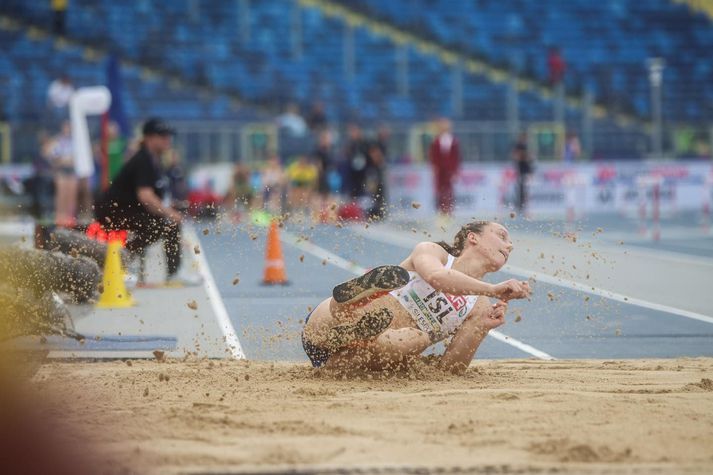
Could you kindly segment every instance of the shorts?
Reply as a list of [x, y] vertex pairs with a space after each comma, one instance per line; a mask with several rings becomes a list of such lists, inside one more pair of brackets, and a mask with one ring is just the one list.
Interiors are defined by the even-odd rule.
[[[318, 368], [324, 365], [327, 361], [332, 355], [332, 352], [326, 349], [317, 346], [306, 340], [303, 331], [302, 334], [302, 342], [303, 348], [305, 352], [309, 358], [311, 362], [313, 367]], [[310, 312], [305, 321], [305, 325], [306, 325], [312, 312]]]
[[55, 168], [56, 175], [64, 177], [74, 177], [76, 176], [74, 166], [69, 165], [71, 166], [59, 166]]

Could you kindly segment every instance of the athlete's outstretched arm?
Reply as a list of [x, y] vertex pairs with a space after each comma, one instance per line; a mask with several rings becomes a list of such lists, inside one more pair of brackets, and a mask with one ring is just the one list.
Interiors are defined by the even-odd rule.
[[492, 305], [487, 297], [479, 297], [474, 308], [456, 332], [439, 362], [440, 367], [445, 370], [457, 374], [463, 374], [467, 369], [477, 349], [490, 330], [503, 324], [507, 307], [507, 303], [500, 301]]
[[512, 279], [496, 284], [491, 284], [474, 278], [454, 269], [447, 269], [442, 261], [447, 255], [446, 251], [436, 243], [430, 242], [422, 242], [416, 245], [411, 255], [412, 262], [417, 273], [436, 290], [457, 295], [480, 295], [498, 298], [502, 300], [507, 300], [519, 298], [527, 298], [531, 293], [528, 282]]
[[436, 243], [430, 242], [421, 242], [415, 246], [412, 256], [412, 262], [417, 273], [436, 290], [459, 295], [482, 295], [493, 296], [495, 291], [494, 285], [471, 277], [459, 271], [452, 269], [446, 269], [442, 260], [446, 255], [446, 251]]

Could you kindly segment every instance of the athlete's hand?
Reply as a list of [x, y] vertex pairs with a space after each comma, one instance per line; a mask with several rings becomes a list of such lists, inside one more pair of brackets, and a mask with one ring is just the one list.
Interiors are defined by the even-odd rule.
[[511, 279], [495, 285], [494, 288], [494, 297], [506, 302], [513, 299], [529, 298], [531, 291], [528, 281], [519, 281], [515, 279]]
[[505, 323], [505, 316], [508, 306], [507, 302], [501, 300], [491, 305], [487, 312], [481, 314], [479, 325], [483, 330], [487, 331], [499, 327]]

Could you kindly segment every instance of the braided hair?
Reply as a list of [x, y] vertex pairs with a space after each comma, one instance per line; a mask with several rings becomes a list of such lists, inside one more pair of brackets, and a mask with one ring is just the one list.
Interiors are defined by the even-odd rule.
[[455, 236], [453, 245], [448, 244], [444, 240], [436, 243], [450, 254], [456, 257], [460, 256], [465, 246], [468, 234], [472, 232], [481, 235], [485, 227], [492, 223], [489, 221], [473, 221], [462, 226]]

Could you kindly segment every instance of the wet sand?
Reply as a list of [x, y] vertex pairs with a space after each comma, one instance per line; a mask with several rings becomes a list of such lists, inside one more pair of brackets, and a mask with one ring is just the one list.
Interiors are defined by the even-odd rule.
[[108, 468], [148, 473], [280, 472], [289, 469], [310, 469], [325, 473], [338, 469], [371, 468], [373, 472], [399, 473], [419, 467], [435, 472], [540, 473], [544, 471], [596, 473], [713, 473], [713, 358], [682, 358], [662, 360], [589, 360], [544, 362], [535, 360], [475, 361], [465, 376], [445, 375], [425, 366], [402, 376], [343, 378], [310, 369], [307, 364], [234, 361], [171, 361], [53, 362], [42, 366], [31, 382], [36, 394], [52, 394], [58, 418], [83, 432], [104, 455]]

